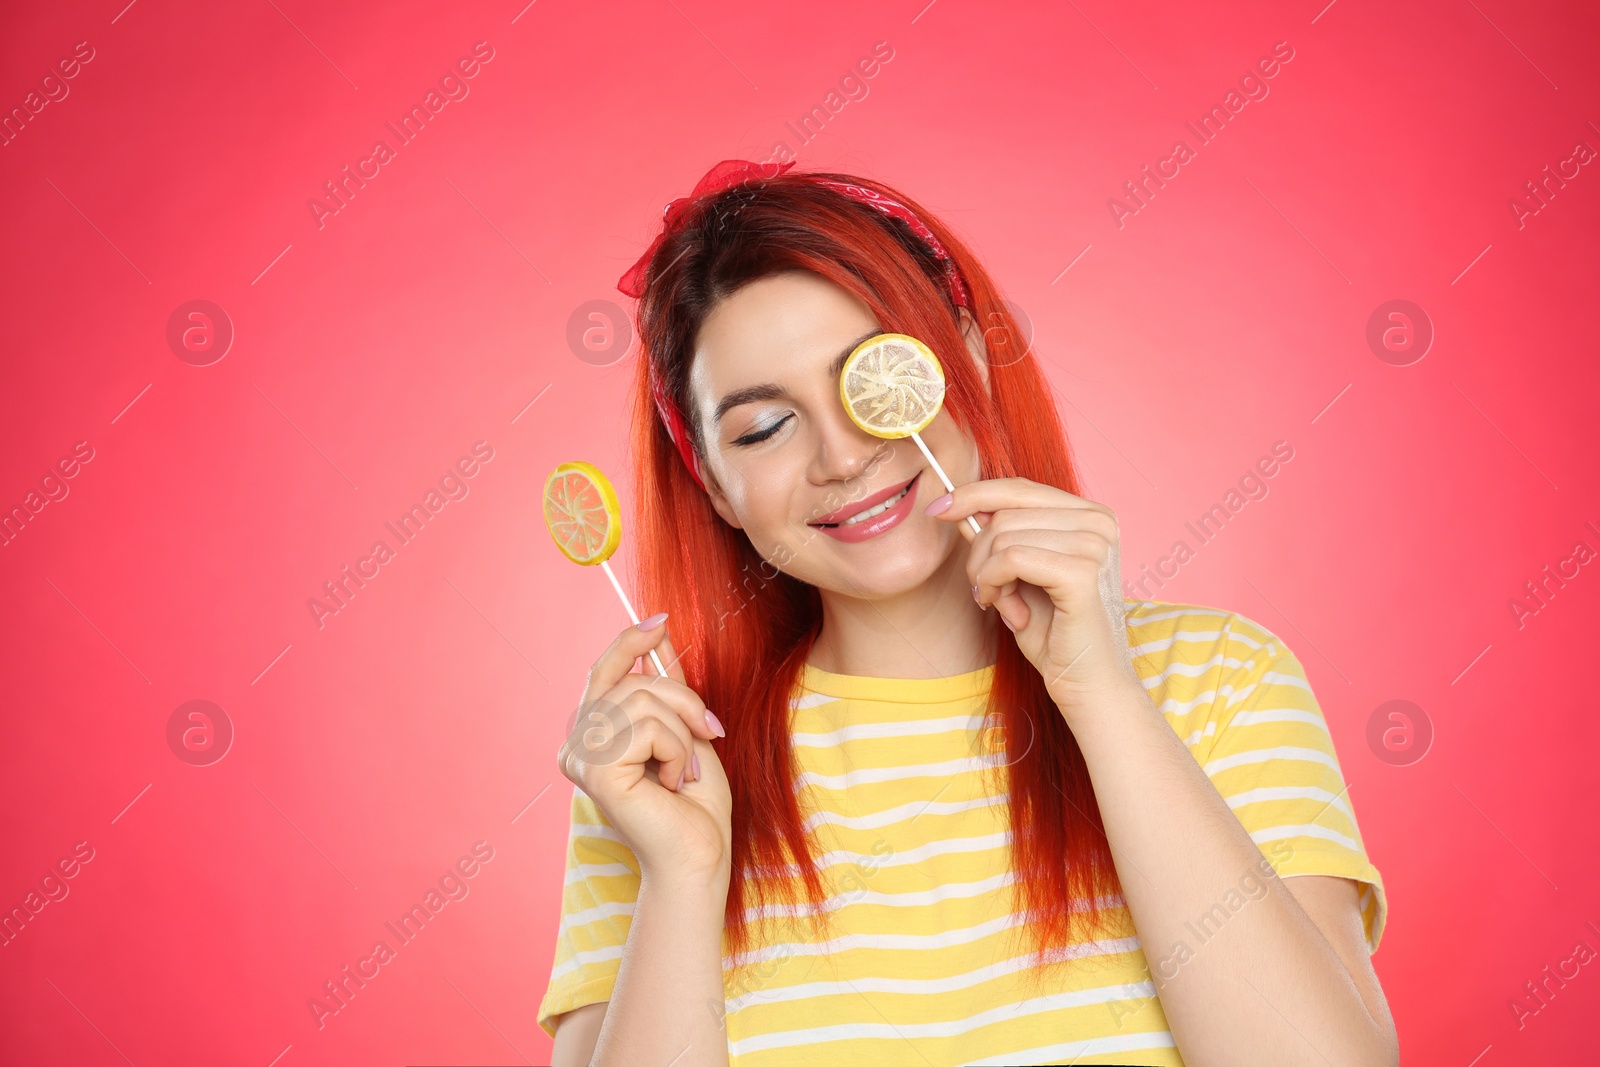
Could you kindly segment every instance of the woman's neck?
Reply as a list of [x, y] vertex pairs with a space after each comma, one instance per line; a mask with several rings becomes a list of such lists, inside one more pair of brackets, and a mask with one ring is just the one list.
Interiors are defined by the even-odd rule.
[[823, 624], [806, 662], [815, 668], [837, 674], [916, 679], [948, 677], [973, 671], [995, 662], [998, 619], [994, 611], [984, 611], [974, 602], [965, 570], [965, 552], [953, 552], [942, 567], [922, 585], [896, 597], [867, 600], [822, 589]]

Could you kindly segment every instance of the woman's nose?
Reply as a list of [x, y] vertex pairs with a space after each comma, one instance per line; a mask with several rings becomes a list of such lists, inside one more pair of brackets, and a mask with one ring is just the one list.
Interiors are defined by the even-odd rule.
[[835, 412], [831, 412], [820, 428], [812, 467], [814, 479], [820, 483], [856, 478], [868, 473], [885, 458], [893, 453], [895, 442], [878, 438], [864, 431], [851, 420], [839, 405]]

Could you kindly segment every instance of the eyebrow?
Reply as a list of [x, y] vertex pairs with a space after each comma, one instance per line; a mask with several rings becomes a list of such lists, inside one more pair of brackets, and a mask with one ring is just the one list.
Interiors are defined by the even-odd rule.
[[[742, 388], [729, 392], [718, 402], [713, 417], [713, 423], [719, 422], [727, 412], [738, 406], [763, 400], [782, 398], [787, 394], [781, 386], [771, 382]], [[827, 378], [837, 379], [850, 355], [862, 343], [882, 333], [881, 329], [875, 328], [847, 344], [827, 368]]]

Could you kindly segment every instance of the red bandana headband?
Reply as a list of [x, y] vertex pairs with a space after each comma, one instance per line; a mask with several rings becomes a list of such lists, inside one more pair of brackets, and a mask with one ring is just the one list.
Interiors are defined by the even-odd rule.
[[[618, 287], [621, 292], [636, 299], [642, 296], [648, 265], [660, 246], [680, 221], [689, 205], [701, 198], [747, 182], [773, 178], [794, 166], [795, 160], [780, 164], [758, 163], [742, 160], [724, 160], [713, 167], [700, 179], [689, 196], [674, 199], [665, 206], [663, 228], [643, 255], [619, 280]], [[901, 219], [943, 264], [952, 302], [959, 307], [971, 307], [971, 297], [953, 261], [941, 243], [907, 206], [876, 191], [855, 184], [817, 178], [817, 182], [872, 207], [888, 216]], [[652, 363], [649, 369], [652, 395], [663, 424], [695, 481], [704, 489], [705, 484], [687, 423], [678, 407], [667, 393], [661, 377]]]

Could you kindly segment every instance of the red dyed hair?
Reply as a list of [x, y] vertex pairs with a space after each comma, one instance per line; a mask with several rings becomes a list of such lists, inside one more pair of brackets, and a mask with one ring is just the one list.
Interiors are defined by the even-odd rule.
[[[971, 356], [939, 262], [906, 225], [792, 170], [764, 181], [734, 187], [696, 202], [652, 257], [635, 316], [641, 344], [633, 391], [633, 529], [641, 603], [669, 612], [687, 683], [725, 723], [728, 736], [713, 742], [731, 783], [733, 851], [725, 928], [735, 958], [753, 946], [744, 911], [774, 895], [798, 903], [794, 878], [746, 877], [795, 862], [814, 915], [827, 922], [814, 841], [803, 830], [789, 730], [790, 700], [822, 621], [820, 593], [761, 558], [744, 533], [723, 521], [691, 476], [655, 412], [648, 373], [652, 365], [691, 425], [704, 473], [711, 478], [697, 412], [687, 403], [686, 386], [696, 335], [713, 307], [747, 283], [786, 270], [808, 270], [855, 294], [871, 309], [883, 331], [914, 335], [933, 349], [948, 376], [944, 409], [977, 444], [982, 479], [1020, 476], [1078, 494], [1079, 484], [1051, 390], [994, 284], [965, 244], [921, 206], [885, 184], [834, 172], [813, 175], [873, 188], [909, 206], [941, 241], [968, 284], [991, 364], [988, 390]], [[1000, 724], [1002, 737], [1030, 742], [1022, 754], [1008, 753], [993, 788], [1009, 790], [1015, 887], [1042, 966], [1060, 947], [1104, 933], [1109, 918], [1095, 898], [1121, 891], [1084, 758], [1039, 673], [1001, 629], [986, 722]]]

